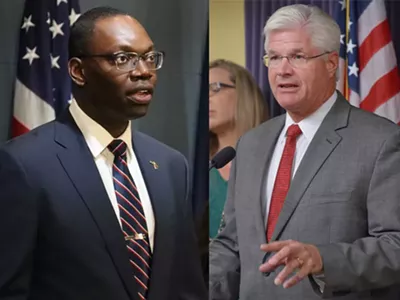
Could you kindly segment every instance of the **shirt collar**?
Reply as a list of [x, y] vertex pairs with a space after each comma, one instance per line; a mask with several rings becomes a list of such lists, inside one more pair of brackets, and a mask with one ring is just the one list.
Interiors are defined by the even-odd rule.
[[[97, 158], [107, 147], [114, 139], [110, 133], [103, 127], [86, 114], [79, 106], [75, 99], [71, 101], [69, 109], [71, 114], [82, 133], [87, 144], [94, 158]], [[133, 150], [132, 145], [132, 136], [131, 123], [130, 121], [127, 127], [120, 137], [116, 138], [124, 141], [127, 145], [128, 152], [128, 156], [132, 154]]]
[[[315, 134], [318, 129], [322, 123], [325, 117], [331, 109], [337, 98], [337, 92], [335, 91], [328, 100], [323, 103], [315, 112], [298, 123], [297, 124], [308, 141], [311, 141]], [[286, 120], [284, 129], [285, 135], [289, 126], [295, 123], [288, 113], [286, 113]]]

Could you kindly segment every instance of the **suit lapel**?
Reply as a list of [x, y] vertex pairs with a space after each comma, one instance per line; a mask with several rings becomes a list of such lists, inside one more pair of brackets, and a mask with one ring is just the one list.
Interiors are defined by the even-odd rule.
[[268, 123], [267, 129], [258, 140], [258, 142], [254, 148], [254, 152], [248, 153], [248, 157], [256, 160], [248, 164], [252, 169], [243, 173], [252, 175], [250, 181], [252, 186], [261, 187], [255, 190], [256, 207], [255, 209], [256, 215], [254, 218], [257, 235], [260, 244], [266, 243], [266, 230], [264, 221], [265, 219], [265, 206], [264, 199], [265, 201], [264, 183], [266, 179], [268, 167], [274, 151], [274, 148], [285, 121], [285, 117], [282, 116]]
[[348, 103], [338, 92], [338, 96], [337, 100], [330, 111], [325, 118], [310, 144], [299, 166], [293, 179], [289, 190], [280, 214], [271, 240], [276, 240], [283, 231], [285, 226], [289, 220], [301, 199], [304, 193], [309, 186], [321, 167], [334, 150], [341, 140], [341, 136], [335, 131], [339, 129], [347, 126], [348, 118], [350, 107]]
[[121, 229], [108, 196], [101, 178], [90, 151], [79, 129], [68, 112], [55, 123], [55, 140], [61, 147], [57, 154], [59, 160], [92, 216], [105, 242], [106, 247], [123, 282], [132, 299], [137, 299], [136, 287], [136, 283], [133, 279], [128, 256]]
[[133, 146], [147, 189], [151, 201], [155, 219], [155, 226], [154, 249], [152, 258], [150, 286], [148, 299], [157, 299], [166, 293], [162, 292], [166, 288], [165, 281], [169, 276], [172, 264], [172, 257], [169, 257], [170, 249], [173, 249], [175, 240], [174, 227], [175, 206], [173, 199], [174, 195], [169, 192], [171, 187], [168, 180], [170, 178], [169, 171], [171, 167], [166, 164], [170, 163], [160, 154], [159, 148], [148, 142], [147, 138], [139, 132], [133, 132]]

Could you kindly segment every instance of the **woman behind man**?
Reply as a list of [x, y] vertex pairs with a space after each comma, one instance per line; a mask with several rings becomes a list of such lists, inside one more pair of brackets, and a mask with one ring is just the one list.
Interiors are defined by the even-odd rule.
[[[225, 147], [230, 146], [235, 147], [239, 137], [252, 128], [256, 127], [268, 118], [268, 110], [264, 100], [260, 89], [251, 74], [243, 67], [227, 60], [219, 59], [210, 63], [209, 68], [209, 144], [210, 148], [209, 157], [211, 158], [219, 151]], [[224, 167], [218, 170], [214, 169], [210, 171], [209, 178], [209, 235], [210, 239], [214, 238], [217, 234], [219, 229], [227, 191], [227, 181], [229, 177], [231, 162]]]

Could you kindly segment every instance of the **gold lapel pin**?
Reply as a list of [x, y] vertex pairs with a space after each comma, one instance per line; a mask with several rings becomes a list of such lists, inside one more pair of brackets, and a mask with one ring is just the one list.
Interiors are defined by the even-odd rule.
[[149, 163], [153, 165], [153, 168], [157, 170], [159, 168], [158, 164], [154, 161], [149, 161]]

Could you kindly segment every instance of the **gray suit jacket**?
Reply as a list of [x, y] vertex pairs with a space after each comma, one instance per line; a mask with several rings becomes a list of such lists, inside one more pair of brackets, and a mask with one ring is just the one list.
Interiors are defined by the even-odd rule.
[[312, 276], [289, 289], [274, 285], [273, 281], [282, 267], [265, 278], [258, 269], [264, 255], [259, 246], [266, 242], [262, 205], [262, 188], [274, 147], [285, 121], [285, 116], [277, 117], [246, 133], [237, 144], [237, 155], [232, 167], [224, 216], [226, 226], [210, 246], [210, 300], [309, 300], [325, 298], [330, 299], [400, 299], [400, 127], [385, 119], [353, 107], [338, 93], [338, 99], [324, 120], [309, 146], [295, 174], [273, 235], [273, 240], [295, 240], [316, 245], [319, 249], [323, 260], [326, 285], [322, 296]]

